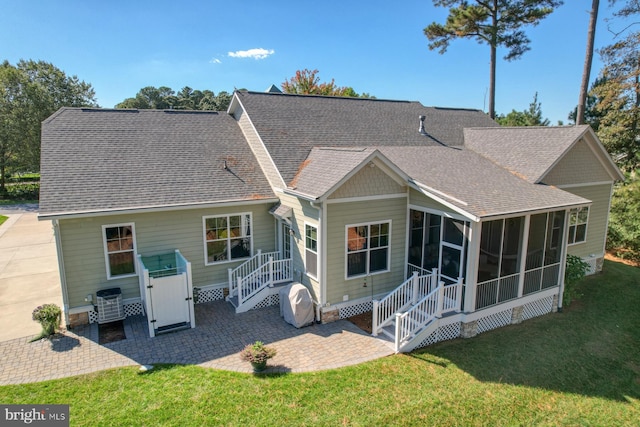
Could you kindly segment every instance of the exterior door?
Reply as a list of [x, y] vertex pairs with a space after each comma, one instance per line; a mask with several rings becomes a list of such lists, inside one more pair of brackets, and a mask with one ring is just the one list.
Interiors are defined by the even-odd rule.
[[440, 279], [446, 284], [456, 283], [459, 278], [463, 278], [465, 274], [466, 237], [467, 229], [466, 225], [464, 221], [443, 217], [442, 224], [442, 237], [440, 243], [440, 258], [439, 263]]
[[281, 220], [280, 233], [280, 252], [283, 259], [287, 259], [291, 258], [291, 229], [289, 225], [285, 222]]

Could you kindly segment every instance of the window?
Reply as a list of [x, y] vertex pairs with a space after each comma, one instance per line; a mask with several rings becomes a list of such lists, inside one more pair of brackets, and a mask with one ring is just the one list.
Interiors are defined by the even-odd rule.
[[587, 228], [589, 209], [589, 207], [583, 207], [581, 208], [571, 209], [569, 215], [569, 229], [568, 244], [572, 244], [581, 243], [586, 241]]
[[389, 259], [389, 246], [390, 222], [383, 222], [347, 227], [347, 277], [353, 277], [365, 275], [377, 272], [388, 271]]
[[306, 273], [313, 277], [317, 277], [317, 227], [307, 224], [305, 226], [305, 265]]
[[119, 224], [117, 225], [107, 225], [103, 226], [103, 237], [107, 275], [107, 279], [112, 279], [136, 275], [135, 262], [135, 241], [134, 224]]
[[207, 217], [203, 218], [205, 249], [206, 256], [205, 261], [206, 265], [250, 257], [252, 250], [251, 214], [245, 213], [243, 214]]

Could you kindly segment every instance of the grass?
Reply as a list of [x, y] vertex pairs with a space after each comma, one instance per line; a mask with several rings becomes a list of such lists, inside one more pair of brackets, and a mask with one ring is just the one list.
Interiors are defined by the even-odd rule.
[[1, 215], [0, 216], [0, 225], [2, 225], [8, 218], [7, 216]]
[[144, 374], [132, 368], [115, 369], [77, 377], [32, 384], [0, 387], [1, 403], [71, 403], [71, 425], [380, 425], [497, 426], [536, 425], [634, 426], [640, 419], [640, 325], [637, 306], [640, 301], [640, 269], [606, 261], [605, 274], [585, 279], [579, 287], [584, 296], [563, 311], [486, 333], [472, 339], [445, 342], [408, 355], [397, 355], [356, 366], [316, 373], [257, 376], [205, 369], [194, 366], [164, 365]]

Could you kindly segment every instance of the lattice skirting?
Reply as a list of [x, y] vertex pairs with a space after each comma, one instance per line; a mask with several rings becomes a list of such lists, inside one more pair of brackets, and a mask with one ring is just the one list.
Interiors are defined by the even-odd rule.
[[512, 308], [481, 318], [477, 320], [477, 333], [479, 334], [484, 332], [502, 327], [511, 324], [512, 316]]
[[339, 318], [344, 319], [361, 314], [368, 311], [372, 311], [373, 306], [372, 301], [367, 301], [360, 303], [356, 304], [342, 307], [339, 308]]
[[[214, 301], [224, 299], [224, 293], [223, 288], [218, 288], [206, 289], [198, 288], [197, 293], [197, 300], [196, 304], [205, 303]], [[194, 293], [196, 292], [194, 287]]]
[[438, 327], [435, 331], [422, 341], [421, 343], [416, 346], [416, 348], [420, 348], [428, 346], [434, 344], [438, 342], [443, 341], [454, 339], [460, 337], [461, 331], [461, 322], [456, 322], [450, 324]]
[[544, 315], [552, 312], [554, 296], [550, 296], [527, 304], [523, 305], [522, 319], [525, 320]]
[[279, 295], [277, 294], [267, 296], [263, 301], [259, 303], [254, 307], [253, 306], [252, 310], [269, 307], [270, 306], [279, 305]]

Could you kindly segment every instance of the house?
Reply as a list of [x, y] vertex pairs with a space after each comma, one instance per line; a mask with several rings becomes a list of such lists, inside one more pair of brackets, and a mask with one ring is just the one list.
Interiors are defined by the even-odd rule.
[[[524, 128], [502, 128], [480, 111], [429, 107], [413, 102], [236, 91], [227, 112], [218, 112], [63, 108], [43, 123], [40, 218], [54, 221], [67, 325], [108, 320], [100, 316], [121, 316], [146, 313], [151, 336], [178, 326], [194, 328], [193, 303], [225, 298], [240, 312], [278, 303], [278, 284], [294, 281], [306, 285], [314, 299], [318, 321], [327, 322], [373, 310], [373, 333], [390, 337], [399, 352], [460, 336], [467, 337], [562, 308], [563, 271], [567, 252], [583, 257], [596, 273], [602, 266], [612, 184], [623, 178], [589, 126]], [[97, 294], [105, 288], [122, 299], [117, 302]]]

